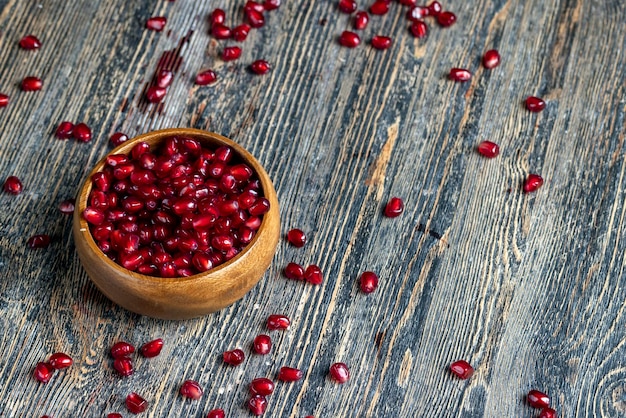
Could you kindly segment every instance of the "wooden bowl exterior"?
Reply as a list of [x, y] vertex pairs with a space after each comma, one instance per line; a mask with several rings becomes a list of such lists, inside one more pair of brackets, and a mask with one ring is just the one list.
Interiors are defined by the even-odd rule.
[[264, 216], [260, 227], [252, 241], [243, 251], [232, 259], [206, 272], [189, 277], [173, 278], [164, 278], [142, 275], [123, 268], [108, 258], [97, 246], [82, 215], [91, 190], [91, 176], [104, 168], [104, 159], [99, 162], [87, 177], [77, 197], [73, 221], [73, 235], [77, 251], [82, 264], [91, 280], [110, 300], [131, 311], [152, 317], [166, 319], [185, 319], [201, 316], [227, 307], [244, 296], [261, 278], [269, 266], [275, 253], [280, 234], [279, 208], [275, 190], [269, 177], [263, 168], [250, 153], [234, 142], [217, 134], [195, 129], [178, 128], [155, 131], [141, 135], [118, 146], [110, 154], [128, 154], [136, 142], [143, 141], [153, 146], [174, 135], [192, 137], [213, 148], [224, 145], [233, 148], [242, 159], [253, 168], [261, 182], [263, 193], [270, 203], [270, 209]]

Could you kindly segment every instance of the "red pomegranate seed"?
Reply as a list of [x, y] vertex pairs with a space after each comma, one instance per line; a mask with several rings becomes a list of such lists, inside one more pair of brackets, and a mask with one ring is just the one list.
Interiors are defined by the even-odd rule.
[[323, 280], [323, 275], [320, 268], [316, 265], [309, 265], [306, 269], [304, 273], [304, 279], [308, 282], [312, 284], [317, 285], [321, 284]]
[[450, 371], [456, 376], [461, 379], [466, 379], [470, 378], [473, 374], [474, 370], [472, 366], [468, 362], [464, 360], [459, 360], [450, 364]]
[[492, 69], [496, 67], [500, 64], [501, 57], [498, 51], [494, 49], [485, 52], [482, 59], [483, 66], [488, 69]]
[[50, 363], [42, 362], [38, 362], [34, 370], [34, 378], [39, 381], [43, 383], [48, 383], [51, 378], [55, 370]]
[[236, 46], [231, 46], [233, 47], [228, 47], [224, 48], [222, 52], [221, 57], [224, 61], [230, 61], [238, 59], [241, 55], [241, 48]]
[[206, 70], [197, 74], [195, 80], [195, 84], [200, 85], [206, 85], [214, 83], [217, 79], [217, 77], [216, 73], [212, 70]]
[[68, 215], [73, 213], [75, 208], [75, 199], [71, 198], [63, 201], [59, 204], [59, 211], [64, 214]]
[[420, 21], [424, 18], [428, 16], [429, 14], [428, 8], [420, 6], [417, 6], [413, 7], [408, 11], [406, 15], [407, 19], [413, 22]]
[[145, 399], [135, 392], [131, 392], [126, 398], [125, 404], [127, 408], [130, 412], [134, 414], [138, 414], [143, 412], [148, 408], [148, 403]]
[[547, 407], [542, 409], [538, 417], [539, 418], [557, 418], [557, 411], [551, 408]]
[[387, 13], [389, 8], [388, 2], [379, 0], [377, 0], [370, 6], [369, 11], [372, 15], [383, 15]]
[[417, 4], [417, 0], [399, 0], [399, 2], [401, 5], [408, 6], [414, 6]]
[[371, 45], [375, 48], [381, 50], [388, 49], [392, 44], [392, 40], [390, 37], [378, 35], [375, 35], [371, 40]]
[[304, 280], [304, 268], [300, 265], [296, 263], [292, 262], [288, 263], [284, 270], [284, 274], [286, 278], [294, 280]]
[[471, 73], [469, 70], [461, 68], [452, 68], [449, 73], [449, 79], [458, 82], [466, 82], [470, 80], [471, 78]]
[[306, 239], [307, 239], [306, 235], [302, 230], [295, 228], [288, 231], [287, 235], [287, 239], [290, 244], [298, 248], [299, 248], [303, 247], [306, 243]]
[[110, 138], [110, 142], [115, 148], [128, 140], [128, 136], [125, 134], [121, 132], [115, 132]]
[[224, 24], [226, 17], [225, 11], [221, 9], [217, 8], [211, 13], [210, 17], [210, 21], [211, 25], [222, 24]]
[[417, 38], [423, 38], [427, 36], [428, 32], [428, 27], [425, 22], [417, 20], [417, 21], [413, 22], [410, 27], [410, 30], [413, 36]]
[[338, 362], [331, 365], [329, 371], [330, 378], [338, 383], [342, 384], [347, 382], [350, 377], [349, 369], [345, 363]]
[[146, 22], [146, 28], [154, 31], [159, 32], [163, 30], [165, 26], [167, 21], [166, 17], [160, 16], [156, 17], [153, 17], [149, 18]]
[[146, 92], [146, 99], [151, 103], [158, 103], [162, 101], [168, 91], [164, 88], [163, 88], [156, 86], [150, 86]]
[[19, 178], [15, 176], [9, 176], [5, 181], [3, 186], [3, 190], [7, 193], [15, 195], [19, 195], [22, 191], [23, 189], [23, 185]]
[[90, 127], [84, 123], [79, 123], [74, 126], [73, 135], [73, 137], [80, 142], [89, 142], [92, 138], [92, 133]]
[[529, 391], [526, 398], [529, 405], [534, 408], [549, 408], [550, 404], [550, 397], [546, 394], [540, 391], [534, 389]]
[[496, 157], [499, 153], [499, 145], [493, 142], [489, 141], [482, 141], [477, 147], [477, 152], [483, 156], [487, 158], [492, 158]]
[[113, 364], [113, 368], [122, 376], [126, 377], [132, 375], [134, 371], [132, 361], [129, 357], [119, 357], [114, 360]]
[[240, 42], [244, 42], [247, 37], [251, 28], [250, 25], [246, 24], [241, 24], [232, 29], [232, 37], [235, 41]]
[[90, 207], [86, 207], [83, 213], [83, 218], [89, 223], [96, 226], [102, 224], [105, 220], [105, 214], [101, 210], [94, 208]]
[[173, 73], [169, 70], [164, 69], [159, 71], [156, 78], [156, 82], [158, 87], [162, 88], [166, 88], [170, 86], [172, 82], [173, 78]]
[[261, 334], [256, 336], [253, 342], [253, 349], [255, 353], [262, 355], [268, 354], [271, 350], [272, 343], [271, 342], [271, 338], [267, 335]]
[[436, 19], [439, 25], [443, 27], [449, 27], [453, 25], [456, 21], [456, 15], [453, 13], [448, 11], [444, 11], [436, 15]]
[[250, 66], [251, 71], [256, 74], [261, 75], [268, 73], [271, 69], [271, 68], [270, 64], [266, 61], [261, 59], [253, 62]]
[[527, 178], [524, 183], [523, 188], [524, 193], [529, 193], [533, 192], [537, 190], [542, 186], [544, 181], [542, 177], [536, 174], [529, 174]]
[[39, 234], [37, 235], [33, 235], [33, 236], [29, 238], [27, 243], [28, 247], [33, 249], [44, 248], [48, 247], [50, 243], [50, 236], [46, 234]]
[[107, 418], [123, 418], [122, 414], [116, 413], [109, 413], [108, 415], [107, 413]]
[[117, 358], [126, 357], [135, 352], [135, 347], [129, 343], [123, 341], [119, 341], [112, 346], [110, 350], [110, 353], [113, 358]]
[[252, 394], [258, 395], [267, 396], [273, 393], [274, 389], [274, 384], [271, 379], [263, 378], [256, 378], [252, 380], [250, 386], [250, 390]]
[[9, 101], [10, 97], [8, 95], [0, 93], [0, 108], [5, 107], [9, 104]]
[[289, 382], [293, 382], [302, 379], [303, 375], [302, 371], [296, 368], [284, 366], [279, 369], [277, 379], [282, 381]]
[[42, 80], [36, 77], [29, 76], [24, 78], [21, 83], [21, 89], [24, 91], [37, 91], [41, 89], [43, 85], [43, 84]]
[[429, 14], [429, 15], [437, 17], [436, 16], [442, 11], [442, 7], [440, 3], [437, 1], [433, 1], [427, 6]]
[[255, 416], [259, 416], [264, 414], [266, 410], [267, 406], [267, 401], [265, 397], [261, 395], [255, 395], [250, 398], [248, 402], [248, 406], [250, 410]]
[[527, 109], [530, 111], [535, 113], [540, 112], [545, 109], [545, 101], [540, 98], [532, 96], [529, 96], [526, 100], [525, 104]]
[[352, 48], [353, 48], [357, 47], [360, 43], [361, 42], [359, 37], [356, 33], [349, 31], [343, 31], [339, 38], [339, 44], [345, 47]]
[[159, 338], [146, 343], [140, 348], [140, 352], [144, 357], [149, 358], [155, 357], [159, 355], [163, 347], [163, 339]]
[[193, 380], [186, 380], [181, 386], [179, 391], [182, 396], [190, 399], [197, 400], [201, 398], [203, 394], [202, 388], [199, 383]]
[[225, 418], [225, 414], [224, 410], [220, 409], [216, 409], [212, 410], [208, 413], [207, 418]]
[[55, 136], [59, 139], [68, 139], [72, 137], [73, 136], [74, 124], [68, 121], [62, 121], [58, 126], [55, 132]]
[[369, 20], [369, 16], [367, 12], [363, 11], [361, 11], [356, 13], [354, 20], [354, 28], [357, 30], [362, 30], [366, 28], [368, 24]]
[[64, 353], [59, 352], [51, 355], [49, 359], [49, 363], [53, 368], [58, 370], [66, 368], [72, 366], [73, 362], [72, 358], [68, 355]]
[[214, 24], [211, 29], [211, 33], [216, 39], [221, 40], [227, 39], [231, 38], [232, 34], [231, 28], [223, 24]]
[[338, 4], [338, 7], [341, 12], [349, 14], [353, 13], [357, 8], [357, 4], [355, 0], [340, 0]]
[[263, 13], [265, 12], [265, 8], [262, 4], [257, 2], [253, 0], [247, 0], [244, 6], [244, 12], [247, 13], [251, 11], [255, 11], [259, 13]]
[[41, 47], [41, 43], [40, 41], [36, 36], [32, 35], [25, 35], [19, 42], [19, 46], [24, 49], [29, 50], [37, 49]]
[[392, 218], [399, 217], [397, 216], [401, 215], [404, 209], [404, 204], [402, 199], [398, 197], [392, 197], [385, 206], [384, 211], [384, 216]]
[[263, 4], [265, 10], [269, 11], [274, 10], [280, 7], [281, 3], [281, 0], [265, 0]]
[[276, 314], [271, 314], [267, 319], [267, 328], [271, 330], [283, 330], [287, 329], [290, 325], [290, 321], [288, 317], [284, 315]]
[[228, 364], [233, 366], [237, 366], [241, 364], [245, 359], [245, 355], [243, 351], [240, 349], [235, 349], [231, 351], [225, 351], [223, 354], [223, 361]]
[[371, 293], [377, 288], [379, 279], [377, 275], [370, 271], [366, 271], [361, 274], [359, 282], [361, 291], [367, 294]]
[[250, 10], [245, 13], [245, 14], [247, 21], [252, 28], [259, 28], [263, 26], [264, 26], [265, 22], [263, 14], [261, 12], [254, 10]]

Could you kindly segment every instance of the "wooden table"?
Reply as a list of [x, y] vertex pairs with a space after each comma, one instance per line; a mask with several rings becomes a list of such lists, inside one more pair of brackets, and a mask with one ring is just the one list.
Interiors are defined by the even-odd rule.
[[[337, 36], [352, 26], [351, 16], [338, 12], [336, 1], [284, 1], [279, 9], [266, 13], [266, 26], [251, 31], [238, 61], [222, 62], [219, 51], [235, 42], [213, 39], [207, 19], [214, 7], [224, 8], [229, 25], [241, 21], [243, 1], [0, 1], [0, 92], [11, 96], [9, 105], [0, 109], [0, 174], [19, 176], [25, 187], [20, 196], [0, 193], [0, 415], [8, 417], [103, 417], [114, 411], [129, 417], [123, 399], [134, 390], [149, 401], [147, 417], [205, 417], [210, 409], [222, 407], [229, 417], [247, 416], [248, 383], [257, 376], [274, 377], [281, 366], [300, 367], [305, 377], [296, 383], [277, 382], [266, 417], [536, 417], [539, 412], [526, 404], [524, 395], [533, 387], [549, 394], [560, 417], [618, 417], [626, 415], [626, 202], [626, 58], [626, 11], [623, 1], [446, 1], [443, 6], [457, 14], [457, 24], [443, 29], [428, 17], [429, 38], [418, 40], [408, 31], [407, 8], [393, 2], [386, 16], [373, 16], [358, 49], [340, 47]], [[300, 250], [282, 241], [264, 278], [245, 298], [219, 313], [187, 321], [156, 320], [128, 312], [109, 301], [90, 283], [79, 262], [71, 235], [71, 218], [58, 211], [59, 202], [75, 195], [89, 169], [110, 150], [109, 137], [118, 130], [131, 135], [177, 125], [219, 132], [249, 149], [266, 168], [277, 187], [283, 232], [298, 226], [308, 234], [308, 244]], [[162, 354], [154, 359], [135, 358], [135, 374], [123, 379], [115, 373], [107, 350], [120, 339], [139, 345], [159, 336], [166, 342]], [[274, 346], [270, 356], [253, 355], [249, 346], [256, 335], [265, 332], [265, 318], [274, 312], [289, 315], [293, 325], [285, 332], [271, 331]], [[43, 385], [32, 377], [34, 365], [58, 351], [72, 355], [75, 364]], [[174, 67], [175, 79], [161, 105], [147, 103], [143, 94], [160, 64]], [[282, 277], [283, 266], [291, 262], [322, 267], [325, 283], [316, 287]], [[88, 123], [94, 134], [90, 143], [55, 139], [55, 128], [63, 120]], [[177, 392], [184, 379], [198, 380], [206, 392], [200, 401], [184, 400]], [[342, 386], [328, 380], [329, 365], [339, 361], [349, 364], [352, 379]], [[379, 289], [368, 296], [359, 291], [357, 279], [365, 269], [380, 275]], [[450, 362], [467, 359], [477, 369], [471, 379], [461, 381], [448, 372]], [[487, 138], [501, 145], [501, 155], [489, 161], [474, 151], [477, 144]], [[405, 210], [399, 218], [384, 218], [382, 208], [393, 195], [404, 198]], [[240, 367], [227, 367], [221, 360], [222, 352], [240, 346], [248, 357]], [[502, 64], [491, 71], [480, 66], [483, 52], [494, 47], [501, 51]], [[541, 174], [546, 183], [537, 192], [524, 194], [520, 187], [529, 173]], [[49, 248], [34, 250], [25, 245], [29, 236], [46, 233], [53, 237]], [[25, 75], [43, 78], [43, 90], [23, 93], [18, 86]], [[373, 34], [391, 35], [394, 44], [387, 51], [374, 50], [368, 43]], [[211, 68], [218, 72], [217, 84], [194, 86], [195, 73]], [[472, 81], [458, 84], [446, 78], [451, 67], [469, 68]], [[530, 95], [542, 97], [548, 105], [542, 113], [527, 112], [523, 101]], [[247, 65], [262, 57], [274, 68], [265, 76], [251, 75]], [[150, 16], [167, 16], [167, 26], [161, 34], [143, 28]], [[26, 52], [17, 43], [27, 33], [40, 37], [42, 48]]]

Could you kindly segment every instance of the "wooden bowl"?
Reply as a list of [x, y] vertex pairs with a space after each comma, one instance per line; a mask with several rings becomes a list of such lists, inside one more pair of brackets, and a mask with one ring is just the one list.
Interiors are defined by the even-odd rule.
[[90, 232], [88, 224], [82, 215], [92, 188], [91, 176], [104, 168], [104, 159], [97, 164], [86, 179], [78, 195], [73, 220], [73, 234], [77, 251], [81, 262], [91, 280], [110, 300], [131, 311], [147, 316], [165, 319], [183, 319], [202, 316], [226, 307], [243, 297], [263, 276], [274, 256], [280, 233], [279, 210], [276, 192], [269, 177], [263, 168], [249, 152], [229, 139], [213, 133], [194, 129], [177, 128], [156, 131], [144, 134], [123, 143], [108, 154], [128, 154], [136, 142], [145, 141], [153, 147], [168, 137], [180, 135], [195, 138], [208, 147], [214, 148], [224, 145], [231, 147], [255, 172], [261, 183], [263, 194], [270, 202], [270, 210], [263, 215], [262, 222], [253, 239], [238, 255], [208, 271], [188, 277], [172, 278], [152, 277], [127, 270], [110, 259], [99, 249]]

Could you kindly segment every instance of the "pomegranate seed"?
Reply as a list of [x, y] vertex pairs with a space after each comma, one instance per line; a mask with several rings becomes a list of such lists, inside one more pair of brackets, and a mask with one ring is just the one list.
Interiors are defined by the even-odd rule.
[[492, 158], [496, 157], [499, 153], [499, 145], [493, 142], [489, 141], [482, 141], [477, 147], [477, 152], [483, 156], [487, 158]]
[[72, 137], [73, 136], [74, 124], [68, 121], [62, 121], [58, 126], [55, 132], [55, 136], [59, 139], [68, 139]]
[[379, 279], [377, 275], [370, 271], [366, 271], [361, 274], [360, 279], [360, 287], [361, 291], [367, 294], [371, 293], [377, 288]]
[[447, 11], [440, 13], [436, 15], [436, 19], [439, 25], [443, 27], [449, 27], [453, 25], [456, 21], [456, 16], [454, 13]]
[[244, 360], [245, 356], [244, 352], [240, 349], [235, 349], [231, 351], [225, 351], [223, 354], [223, 361], [228, 364], [233, 366], [237, 366], [241, 364]]
[[224, 61], [230, 61], [235, 60], [239, 58], [241, 54], [241, 48], [237, 47], [238, 46], [234, 46], [230, 47], [227, 47], [223, 49], [221, 56]]
[[147, 401], [135, 392], [131, 392], [126, 398], [125, 404], [127, 408], [131, 413], [136, 414], [143, 412], [147, 409], [148, 405]]
[[375, 48], [381, 50], [388, 49], [392, 44], [392, 40], [391, 38], [386, 36], [376, 35], [371, 40], [371, 45]]
[[64, 214], [68, 215], [73, 213], [75, 208], [75, 201], [72, 197], [72, 199], [68, 199], [63, 201], [59, 204], [59, 211]]
[[41, 89], [43, 84], [42, 80], [36, 77], [29, 76], [24, 78], [21, 83], [21, 89], [24, 91], [37, 91]]
[[154, 31], [159, 32], [163, 30], [165, 26], [167, 21], [166, 17], [160, 16], [156, 17], [153, 17], [149, 18], [146, 22], [146, 28]]
[[43, 383], [48, 383], [51, 378], [55, 370], [50, 363], [42, 362], [38, 362], [34, 370], [34, 378], [39, 381]]
[[263, 26], [264, 26], [265, 22], [263, 14], [261, 12], [254, 10], [250, 10], [246, 12], [246, 18], [251, 27], [255, 28], [259, 28]]
[[149, 358], [155, 357], [159, 355], [163, 347], [163, 339], [159, 338], [146, 343], [140, 348], [140, 352], [144, 357]]
[[268, 11], [274, 10], [280, 7], [281, 3], [281, 0], [265, 0], [263, 4], [265, 10]]
[[402, 199], [398, 197], [392, 197], [385, 206], [384, 211], [384, 216], [392, 218], [399, 217], [397, 216], [401, 215], [404, 209], [404, 204]]
[[330, 366], [329, 372], [331, 379], [341, 384], [345, 383], [349, 380], [350, 376], [349, 370], [346, 364], [338, 362], [340, 363], [335, 363]]
[[101, 210], [94, 208], [90, 207], [86, 207], [83, 213], [83, 218], [90, 224], [96, 226], [102, 224], [105, 220], [105, 214]]
[[364, 11], [361, 11], [356, 13], [354, 20], [354, 28], [357, 30], [362, 30], [366, 28], [369, 22], [369, 17], [368, 13]]
[[296, 368], [284, 366], [279, 369], [277, 379], [282, 381], [289, 382], [293, 382], [302, 379], [303, 375], [302, 371]]
[[267, 401], [265, 397], [261, 395], [255, 395], [250, 398], [248, 402], [248, 406], [250, 410], [255, 416], [259, 416], [264, 414], [266, 410], [267, 406]]
[[304, 279], [308, 282], [312, 284], [317, 285], [321, 284], [323, 280], [323, 276], [320, 268], [316, 265], [309, 265], [306, 269], [304, 273]]
[[225, 11], [221, 9], [217, 8], [211, 13], [210, 17], [210, 21], [211, 25], [222, 24], [225, 22], [226, 16]]
[[250, 386], [250, 390], [252, 394], [266, 396], [272, 394], [274, 390], [274, 384], [271, 379], [263, 378], [256, 378], [252, 380]]
[[41, 47], [41, 43], [40, 41], [36, 36], [32, 35], [25, 35], [19, 42], [19, 46], [24, 49], [29, 50], [37, 49]]
[[8, 95], [0, 93], [0, 108], [5, 107], [9, 104], [9, 101], [10, 97]]
[[214, 37], [219, 40], [222, 40], [231, 38], [232, 34], [232, 33], [231, 29], [227, 26], [223, 24], [214, 24], [211, 29], [211, 32]]
[[28, 247], [33, 249], [44, 248], [48, 247], [50, 243], [50, 236], [46, 234], [40, 234], [32, 236], [28, 239], [27, 243]]
[[181, 386], [179, 391], [182, 396], [190, 399], [197, 400], [201, 398], [203, 394], [203, 391], [201, 387], [198, 382], [191, 380], [186, 380]]
[[212, 410], [208, 413], [207, 418], [225, 418], [225, 414], [224, 410], [220, 409], [216, 409]]
[[253, 62], [250, 66], [251, 71], [256, 74], [261, 75], [268, 73], [271, 69], [271, 68], [270, 64], [266, 61], [261, 59]]
[[472, 366], [468, 362], [464, 360], [459, 360], [450, 364], [450, 371], [456, 376], [461, 379], [466, 379], [470, 378], [473, 374], [474, 370]]
[[290, 325], [290, 321], [288, 317], [284, 315], [276, 314], [271, 314], [267, 319], [267, 328], [271, 330], [283, 330], [287, 329]]
[[212, 70], [206, 70], [197, 74], [195, 80], [195, 84], [200, 85], [206, 85], [214, 83], [217, 79], [217, 77], [216, 73]]
[[271, 350], [272, 342], [271, 344], [271, 339], [268, 335], [260, 334], [255, 337], [253, 344], [253, 349], [255, 353], [262, 355], [268, 354]]
[[417, 6], [413, 7], [407, 12], [406, 17], [409, 20], [413, 22], [422, 21], [422, 19], [428, 16], [429, 14], [428, 8], [420, 6]]
[[108, 415], [107, 413], [107, 418], [123, 418], [123, 416], [121, 414], [117, 413], [109, 413]]
[[287, 239], [290, 244], [298, 248], [299, 248], [303, 247], [306, 243], [306, 239], [307, 239], [305, 234], [302, 230], [295, 228], [288, 231], [287, 235]]
[[115, 148], [128, 140], [128, 136], [125, 134], [121, 132], [115, 132], [110, 138], [110, 142]]
[[3, 190], [7, 193], [15, 195], [19, 195], [22, 191], [23, 189], [23, 185], [19, 178], [15, 176], [9, 176], [5, 181], [3, 186]]
[[72, 358], [68, 355], [64, 353], [59, 352], [51, 355], [49, 359], [49, 364], [55, 369], [62, 369], [72, 366], [73, 362]]
[[545, 109], [545, 101], [540, 98], [532, 96], [529, 96], [526, 100], [525, 104], [527, 109], [530, 111], [535, 113], [540, 112]]
[[288, 263], [284, 270], [284, 274], [288, 279], [297, 280], [304, 280], [304, 268], [300, 265], [296, 263], [292, 262]]
[[343, 31], [339, 38], [339, 44], [342, 46], [350, 48], [354, 48], [358, 46], [361, 42], [359, 37], [356, 33], [349, 31]]
[[524, 193], [529, 193], [533, 192], [537, 190], [542, 186], [544, 181], [542, 177], [536, 174], [529, 174], [527, 178], [524, 183], [523, 188]]
[[401, 5], [408, 6], [414, 6], [417, 4], [417, 0], [400, 0], [398, 1]]
[[244, 42], [247, 37], [251, 28], [250, 25], [246, 24], [241, 24], [232, 29], [232, 37], [235, 41], [240, 42]]
[[114, 369], [122, 376], [126, 377], [132, 375], [134, 371], [132, 362], [129, 357], [119, 357], [114, 359], [113, 365]]
[[468, 70], [460, 68], [452, 68], [449, 73], [449, 79], [458, 82], [466, 82], [470, 80], [471, 78], [471, 72]]
[[547, 407], [542, 409], [538, 417], [539, 418], [557, 418], [557, 413], [554, 409]]
[[501, 57], [498, 51], [494, 49], [485, 52], [483, 56], [482, 62], [484, 67], [488, 69], [492, 69], [496, 67], [500, 64]]
[[121, 341], [114, 344], [110, 349], [110, 353], [113, 358], [117, 358], [126, 357], [135, 352], [135, 347], [129, 343]]
[[151, 103], [158, 103], [162, 101], [168, 91], [164, 88], [163, 88], [156, 86], [150, 86], [146, 92], [146, 99]]
[[74, 126], [73, 135], [74, 139], [75, 139], [81, 142], [89, 142], [92, 138], [92, 133], [90, 127], [84, 123], [79, 123]]
[[540, 391], [534, 389], [529, 391], [526, 398], [529, 405], [534, 408], [548, 408], [550, 405], [550, 397], [544, 393]]
[[340, 0], [338, 4], [338, 7], [341, 12], [349, 14], [353, 13], [357, 8], [357, 4], [355, 0]]
[[429, 15], [436, 17], [442, 11], [442, 7], [440, 3], [437, 1], [433, 1], [427, 6]]
[[166, 88], [170, 86], [172, 82], [173, 78], [173, 74], [172, 71], [167, 70], [163, 69], [157, 74], [156, 81], [158, 87], [162, 88]]
[[388, 7], [388, 2], [379, 0], [377, 0], [370, 6], [369, 11], [372, 15], [383, 15], [387, 13], [388, 11], [389, 5]]
[[428, 27], [425, 22], [418, 20], [414, 22], [413, 22], [410, 27], [410, 31], [414, 37], [419, 38], [423, 38], [427, 36], [428, 32]]

